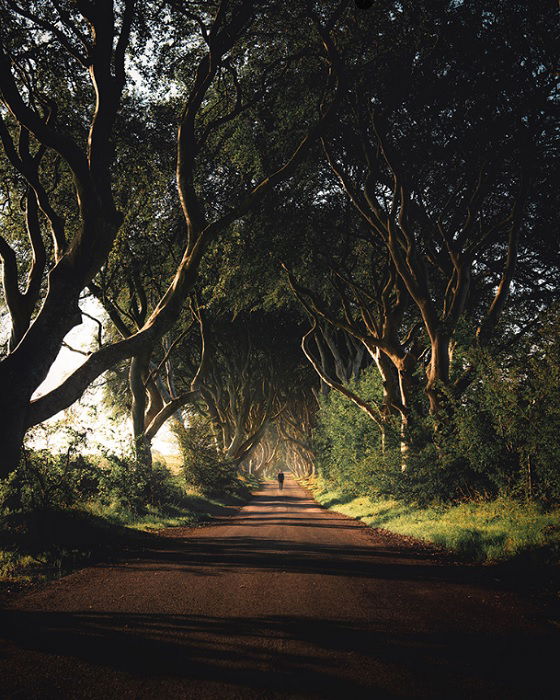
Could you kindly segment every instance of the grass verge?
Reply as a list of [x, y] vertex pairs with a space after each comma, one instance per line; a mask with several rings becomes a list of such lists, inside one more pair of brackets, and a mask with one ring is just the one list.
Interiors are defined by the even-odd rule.
[[501, 498], [491, 501], [475, 501], [458, 505], [421, 507], [395, 500], [380, 497], [348, 495], [338, 490], [334, 490], [319, 478], [306, 481], [303, 485], [312, 490], [317, 501], [324, 506], [362, 521], [372, 528], [381, 528], [402, 535], [413, 537], [449, 550], [468, 560], [478, 562], [500, 562], [522, 558], [541, 563], [556, 564], [560, 562], [560, 508], [546, 510], [538, 504]]
[[186, 491], [177, 503], [167, 503], [163, 506], [150, 505], [145, 507], [142, 513], [136, 513], [117, 503], [103, 504], [97, 501], [83, 503], [72, 508], [47, 508], [26, 512], [13, 512], [0, 515], [0, 593], [8, 593], [20, 590], [42, 581], [56, 578], [127, 547], [148, 544], [154, 532], [162, 528], [177, 527], [192, 527], [230, 513], [247, 502], [256, 482], [245, 479], [237, 494], [212, 497]]

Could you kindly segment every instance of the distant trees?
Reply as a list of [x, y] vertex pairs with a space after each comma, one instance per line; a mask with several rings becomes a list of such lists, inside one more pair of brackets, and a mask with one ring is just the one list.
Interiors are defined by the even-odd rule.
[[[186, 478], [195, 473], [201, 487], [205, 477], [212, 484], [212, 468], [225, 480], [228, 473], [232, 479], [239, 469], [256, 474], [261, 473], [289, 451], [294, 463], [306, 472], [312, 471], [310, 435], [316, 403], [310, 390], [313, 378], [298, 350], [297, 338], [298, 326], [290, 328], [283, 325], [278, 316], [261, 312], [243, 313], [234, 319], [213, 316], [210, 309], [204, 312], [203, 330], [205, 359], [200, 364], [196, 382], [198, 387], [181, 416], [174, 415], [173, 428], [183, 452]], [[180, 395], [187, 378], [193, 373], [187, 369], [189, 364], [196, 365], [198, 359], [185, 357], [183, 348], [179, 342], [171, 355], [177, 378], [177, 390]], [[204, 462], [206, 475], [197, 471]]]
[[205, 342], [208, 355], [207, 367], [200, 379], [200, 392], [204, 412], [208, 417], [217, 453], [225, 460], [238, 466], [250, 456], [265, 433], [270, 423], [282, 409], [280, 394], [281, 378], [277, 373], [277, 362], [259, 336], [263, 329], [258, 327], [254, 319], [244, 317], [218, 324], [209, 324], [205, 334]]

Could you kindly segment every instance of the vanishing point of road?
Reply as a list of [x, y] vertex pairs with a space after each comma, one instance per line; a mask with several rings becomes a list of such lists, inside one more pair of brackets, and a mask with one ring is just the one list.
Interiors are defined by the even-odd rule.
[[539, 699], [557, 697], [558, 631], [536, 603], [513, 592], [478, 567], [456, 565], [408, 542], [369, 529], [354, 520], [321, 508], [293, 479], [287, 479], [283, 492], [267, 482], [241, 511], [208, 527], [170, 529], [153, 538], [154, 544], [117, 562], [89, 567], [11, 601], [0, 614], [0, 698], [140, 698], [245, 699], [254, 698], [446, 698]]

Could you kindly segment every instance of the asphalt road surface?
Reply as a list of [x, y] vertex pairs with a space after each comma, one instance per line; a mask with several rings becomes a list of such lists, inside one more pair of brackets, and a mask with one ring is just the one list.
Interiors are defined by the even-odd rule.
[[551, 685], [558, 677], [558, 633], [535, 602], [516, 595], [479, 568], [453, 565], [412, 544], [371, 531], [357, 522], [319, 507], [291, 478], [280, 493], [275, 484], [265, 484], [238, 514], [206, 528], [169, 530], [153, 540], [155, 545], [119, 562], [84, 569], [10, 603], [0, 614], [0, 697], [5, 698], [294, 698], [511, 698], [537, 699], [558, 697], [560, 685]]

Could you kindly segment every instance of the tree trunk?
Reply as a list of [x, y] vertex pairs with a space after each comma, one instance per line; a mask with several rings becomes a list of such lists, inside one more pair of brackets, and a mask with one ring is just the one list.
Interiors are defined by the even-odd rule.
[[448, 333], [438, 332], [431, 339], [431, 357], [430, 364], [427, 371], [427, 378], [425, 392], [429, 400], [429, 406], [430, 414], [435, 415], [440, 411], [444, 397], [440, 388], [449, 386], [450, 358], [450, 339]]
[[151, 441], [145, 437], [145, 423], [147, 396], [146, 389], [144, 383], [148, 373], [150, 354], [148, 351], [132, 358], [130, 363], [129, 374], [129, 384], [132, 400], [131, 414], [135, 455], [138, 462], [149, 468], [152, 466]]
[[[398, 411], [396, 407], [403, 403], [402, 398], [402, 387], [400, 387], [399, 378], [396, 373], [394, 365], [391, 359], [384, 353], [377, 348], [372, 355], [382, 379], [383, 393], [383, 413], [388, 421], [390, 415], [401, 415], [401, 421], [403, 414], [402, 410]], [[380, 444], [382, 456], [386, 454], [387, 444], [387, 427], [383, 424], [380, 428]], [[406, 453], [401, 449], [401, 453], [403, 456], [403, 466], [405, 463]], [[401, 436], [405, 434], [401, 429]]]
[[409, 469], [410, 463], [410, 445], [411, 441], [409, 421], [409, 417], [404, 413], [401, 415], [400, 438], [401, 468], [401, 472], [405, 472]]
[[381, 454], [384, 456], [386, 453], [386, 443], [387, 441], [386, 428], [385, 424], [380, 427], [380, 440]]
[[410, 454], [412, 449], [414, 449], [414, 438], [412, 433], [413, 423], [413, 411], [412, 398], [418, 390], [418, 383], [414, 375], [415, 359], [410, 355], [406, 355], [398, 371], [401, 409], [401, 471], [406, 471], [409, 466]]
[[29, 401], [28, 392], [22, 392], [17, 385], [9, 387], [3, 387], [2, 394], [0, 398], [0, 438], [1, 442], [0, 467], [0, 480], [5, 478], [19, 465], [25, 433], [27, 428], [26, 421], [26, 407]]
[[[31, 396], [44, 380], [61, 347], [62, 340], [68, 331], [82, 321], [76, 306], [76, 312], [63, 313], [61, 309], [49, 308], [42, 312], [42, 319], [38, 317], [14, 352], [0, 362], [0, 385], [2, 389], [0, 400], [0, 443], [2, 450], [0, 461], [0, 477], [5, 477], [18, 466], [24, 437], [29, 426], [28, 417]], [[49, 332], [50, 318], [56, 332]], [[41, 336], [40, 328], [45, 331]]]
[[[3, 396], [0, 400], [0, 443], [2, 447], [2, 465], [0, 473], [5, 475], [17, 467], [24, 436], [29, 426], [29, 412], [31, 397], [44, 380], [60, 351], [63, 339], [70, 330], [82, 322], [78, 301], [80, 293], [92, 274], [96, 271], [99, 253], [83, 256], [87, 260], [75, 263], [71, 250], [49, 272], [49, 290], [40, 311], [15, 349], [0, 362], [0, 384]], [[114, 238], [119, 224], [93, 216], [83, 225], [84, 234], [94, 231], [94, 240], [99, 242], [99, 249], [104, 250], [104, 241]], [[20, 416], [13, 416], [16, 411]]]
[[[325, 349], [320, 337], [320, 333], [315, 334], [315, 339], [321, 362], [321, 366], [325, 374], [329, 375], [329, 369]], [[323, 396], [327, 396], [330, 389], [327, 383], [321, 378], [320, 383], [320, 394]]]

